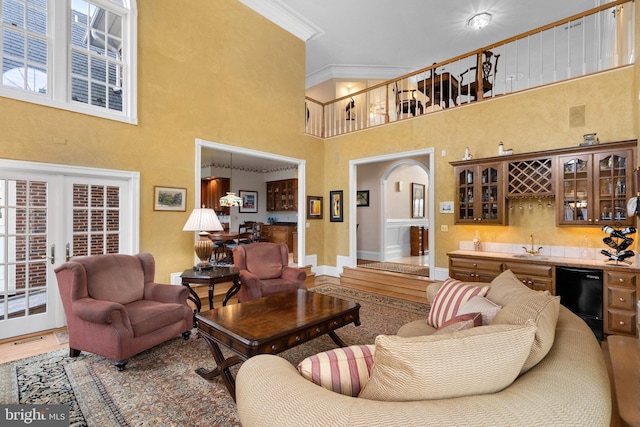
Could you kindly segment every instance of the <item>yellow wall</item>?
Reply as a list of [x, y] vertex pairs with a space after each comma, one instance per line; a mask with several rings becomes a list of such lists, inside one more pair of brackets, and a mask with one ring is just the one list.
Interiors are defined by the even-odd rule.
[[[324, 220], [311, 220], [306, 231], [306, 254], [318, 254], [318, 265], [336, 265], [336, 255], [348, 256], [349, 207], [345, 205], [344, 223], [329, 223], [328, 191], [343, 189], [348, 200], [348, 162], [353, 159], [430, 147], [435, 147], [435, 203], [453, 199], [453, 173], [449, 161], [460, 159], [467, 144], [476, 158], [496, 155], [499, 140], [517, 153], [578, 145], [584, 133], [597, 132], [602, 142], [637, 138], [638, 128], [636, 69], [630, 68], [432, 114], [399, 123], [324, 141], [304, 135], [305, 43], [234, 0], [211, 0], [185, 3], [172, 0], [139, 0], [138, 65], [138, 104], [139, 124], [135, 126], [2, 98], [0, 102], [0, 157], [4, 158], [136, 171], [141, 173], [141, 250], [153, 253], [157, 260], [157, 280], [168, 280], [169, 273], [182, 270], [193, 262], [192, 235], [181, 231], [189, 213], [153, 212], [153, 185], [184, 187], [188, 188], [187, 207], [194, 207], [194, 160], [195, 138], [270, 152], [307, 160], [307, 195], [325, 197]], [[453, 225], [453, 216], [436, 214], [433, 222], [436, 235], [436, 267], [447, 267], [446, 252], [457, 248], [459, 240], [471, 240], [475, 227]], [[533, 219], [513, 218], [508, 227], [482, 228], [486, 241], [526, 240], [530, 231], [548, 233], [547, 225], [555, 223], [547, 213]], [[570, 106], [586, 105], [586, 127], [570, 128], [567, 118]], [[596, 230], [553, 228], [551, 233], [572, 244], [585, 232], [594, 234]], [[52, 138], [66, 138], [66, 145], [54, 144]], [[449, 232], [439, 232], [441, 223], [449, 225]], [[440, 150], [447, 149], [447, 157], [440, 157]]]
[[[272, 152], [306, 160], [311, 192], [321, 194], [323, 174], [322, 141], [304, 136], [304, 103], [305, 47], [302, 41], [258, 15], [237, 1], [211, 0], [185, 3], [172, 0], [140, 0], [138, 4], [138, 106], [139, 124], [135, 126], [12, 100], [0, 97], [0, 157], [4, 158], [104, 168], [141, 171], [141, 221], [140, 250], [153, 253], [156, 259], [158, 280], [167, 281], [171, 272], [180, 271], [193, 263], [193, 234], [181, 231], [195, 200], [194, 171], [195, 138]], [[187, 187], [187, 212], [153, 212], [153, 185]], [[324, 239], [322, 224], [312, 222], [309, 232], [311, 249]], [[53, 137], [66, 138], [66, 145], [54, 144]]]
[[[442, 201], [453, 200], [455, 179], [450, 161], [460, 160], [467, 145], [475, 158], [496, 156], [499, 142], [519, 153], [578, 146], [584, 133], [596, 132], [602, 143], [636, 138], [637, 107], [632, 90], [634, 71], [631, 67], [590, 77], [507, 96], [414, 118], [405, 121], [327, 140], [325, 156], [327, 189], [348, 189], [348, 162], [353, 159], [433, 147], [435, 154], [434, 186], [436, 207]], [[596, 228], [577, 228], [555, 227], [554, 209], [545, 209], [534, 215], [511, 214], [509, 226], [455, 226], [453, 215], [436, 213], [432, 226], [436, 241], [436, 267], [446, 268], [448, 264], [446, 252], [457, 249], [460, 240], [471, 240], [477, 228], [485, 241], [509, 243], [528, 243], [530, 233], [542, 238], [541, 245], [579, 246], [584, 233], [590, 236], [593, 243], [600, 234]], [[348, 256], [347, 222], [343, 223], [327, 223], [326, 235], [335, 236], [335, 241], [325, 242], [325, 260], [333, 265], [337, 255]], [[585, 105], [585, 127], [572, 127], [569, 122], [569, 108]], [[442, 224], [449, 225], [449, 232], [439, 231]], [[442, 149], [448, 150], [445, 158], [440, 155]]]

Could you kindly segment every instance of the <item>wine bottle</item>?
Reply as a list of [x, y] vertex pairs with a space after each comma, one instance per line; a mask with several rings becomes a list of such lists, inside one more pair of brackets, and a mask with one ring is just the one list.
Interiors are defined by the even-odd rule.
[[610, 226], [603, 226], [601, 230], [613, 237], [619, 238], [623, 238], [626, 236], [623, 234], [618, 230], [617, 230]]
[[629, 234], [633, 234], [637, 231], [635, 227], [626, 227], [625, 229], [621, 230], [620, 231], [621, 234], [625, 235], [625, 236]]
[[604, 239], [603, 237], [603, 242], [615, 250], [618, 250], [619, 248], [617, 243], [610, 237], [605, 237]]
[[[613, 249], [616, 249], [618, 251], [623, 251], [627, 249], [633, 242], [634, 240], [631, 238], [624, 238], [624, 239], [621, 243], [616, 246], [618, 247]], [[606, 242], [605, 242], [605, 243], [609, 244]], [[606, 238], [609, 239], [611, 238]]]

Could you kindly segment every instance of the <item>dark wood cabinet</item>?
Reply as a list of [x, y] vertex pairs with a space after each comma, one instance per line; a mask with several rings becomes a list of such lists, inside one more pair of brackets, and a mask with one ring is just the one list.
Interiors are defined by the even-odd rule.
[[[548, 291], [552, 294], [556, 295], [556, 266], [566, 266], [582, 268], [594, 268], [593, 263], [588, 261], [584, 263], [577, 259], [571, 263], [567, 263], [566, 259], [560, 261], [549, 259], [536, 260], [532, 258], [526, 261], [514, 260], [511, 255], [505, 254], [504, 257], [495, 255], [485, 255], [481, 252], [463, 251], [457, 251], [448, 254], [449, 260], [449, 276], [458, 280], [470, 282], [490, 282], [501, 273], [510, 269], [522, 283], [535, 291]], [[640, 281], [640, 268], [634, 267], [619, 266], [612, 264], [600, 264], [596, 267], [603, 270], [604, 277], [603, 284], [603, 326], [605, 334], [624, 335], [638, 337], [638, 312], [637, 308], [638, 298], [637, 286]]]
[[627, 216], [627, 200], [634, 196], [632, 174], [636, 151], [632, 148], [613, 150], [609, 149], [593, 153], [578, 153], [559, 157], [558, 162], [559, 190], [557, 208], [558, 225], [599, 225], [626, 226], [635, 224], [635, 216]]
[[605, 316], [604, 321], [604, 332], [610, 334], [620, 334], [637, 336], [637, 315], [636, 302], [638, 275], [632, 272], [620, 271], [605, 271], [605, 281], [604, 286], [605, 290], [604, 301]]
[[262, 235], [265, 240], [270, 242], [277, 243], [283, 243], [287, 245], [289, 252], [292, 252], [294, 248], [294, 240], [293, 236], [296, 229], [296, 226], [282, 225], [264, 225], [262, 228]]
[[221, 213], [225, 215], [229, 215], [229, 207], [222, 207], [219, 202], [220, 198], [226, 195], [230, 190], [230, 178], [216, 178], [212, 179], [201, 179], [201, 202], [205, 207], [213, 209], [217, 213]]
[[285, 179], [287, 180], [272, 181], [266, 182], [267, 194], [267, 202], [266, 211], [298, 211], [297, 199], [298, 181], [297, 179]]
[[501, 225], [506, 223], [504, 189], [503, 164], [499, 162], [457, 166], [454, 169], [457, 182], [455, 224], [479, 223], [488, 224], [497, 224]]
[[422, 226], [410, 226], [410, 236], [411, 256], [416, 256], [425, 255], [428, 250], [428, 229]]
[[633, 191], [633, 173], [636, 163], [637, 139], [582, 147], [574, 147], [504, 156], [451, 162], [456, 180], [455, 196], [455, 224], [469, 224], [506, 225], [508, 221], [507, 199], [531, 200], [555, 197], [556, 221], [558, 226], [630, 226], [635, 224], [636, 216], [626, 214], [626, 202], [636, 195]]

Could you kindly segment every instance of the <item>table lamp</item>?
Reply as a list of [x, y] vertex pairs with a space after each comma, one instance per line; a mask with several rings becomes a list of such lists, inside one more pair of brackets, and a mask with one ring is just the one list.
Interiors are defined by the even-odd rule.
[[223, 227], [217, 217], [214, 210], [202, 207], [194, 209], [184, 227], [182, 231], [196, 231], [201, 238], [195, 242], [194, 249], [196, 254], [200, 261], [194, 268], [198, 270], [209, 269], [213, 267], [209, 261], [212, 254], [214, 246], [209, 237], [209, 231], [222, 231]]

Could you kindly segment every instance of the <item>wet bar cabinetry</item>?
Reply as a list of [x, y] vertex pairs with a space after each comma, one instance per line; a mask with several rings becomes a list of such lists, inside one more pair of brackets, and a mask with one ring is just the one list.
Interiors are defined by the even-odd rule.
[[637, 311], [636, 307], [638, 274], [632, 272], [611, 270], [605, 270], [605, 289], [604, 302], [605, 324], [605, 332], [613, 334], [637, 335]]
[[626, 208], [628, 199], [634, 196], [632, 174], [634, 168], [635, 150], [635, 147], [602, 150], [586, 153], [575, 153], [558, 157], [558, 174], [560, 182], [556, 206], [557, 212], [558, 225], [600, 225], [625, 226], [635, 224], [635, 216], [628, 217]]
[[573, 267], [603, 270], [604, 279], [603, 288], [603, 298], [604, 334], [611, 334], [632, 336], [636, 337], [638, 333], [637, 292], [637, 285], [640, 279], [640, 268], [633, 266], [606, 264], [601, 261], [593, 261], [569, 258], [533, 257], [524, 259], [508, 254], [491, 253], [459, 250], [449, 253], [449, 276], [462, 281], [473, 282], [490, 282], [502, 272], [510, 269], [522, 283], [534, 290], [545, 290], [556, 295], [556, 267]]
[[626, 215], [626, 203], [634, 194], [632, 174], [636, 163], [637, 140], [625, 141], [512, 155], [452, 162], [456, 184], [454, 198], [456, 224], [503, 225], [508, 224], [508, 211], [506, 207], [508, 199], [528, 199], [529, 203], [538, 199], [555, 197], [557, 226], [626, 226], [635, 224], [635, 216]]
[[505, 211], [504, 207], [505, 201], [503, 190], [504, 186], [503, 167], [502, 163], [493, 163], [457, 166], [454, 167], [457, 185], [456, 204], [457, 208], [455, 212], [457, 224], [473, 223], [498, 224], [505, 224]]

